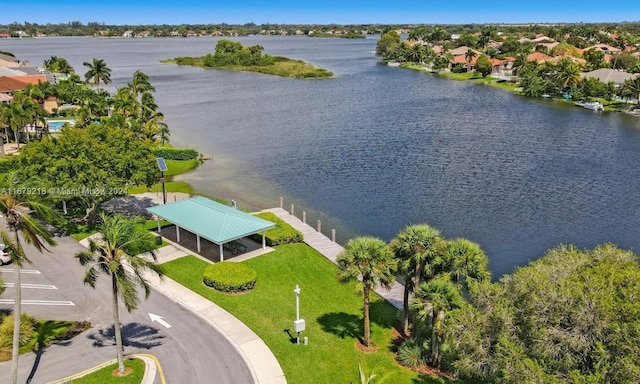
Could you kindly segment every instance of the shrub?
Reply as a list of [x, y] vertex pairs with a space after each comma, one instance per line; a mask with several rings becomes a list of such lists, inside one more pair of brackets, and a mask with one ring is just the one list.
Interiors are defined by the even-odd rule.
[[152, 149], [153, 155], [156, 157], [162, 157], [166, 160], [193, 160], [198, 158], [199, 154], [195, 149], [187, 148], [158, 147]]
[[220, 262], [209, 266], [205, 269], [203, 279], [204, 284], [217, 290], [229, 293], [234, 293], [247, 291], [253, 289], [256, 283], [256, 272], [252, 269], [243, 264], [234, 262]]
[[[0, 348], [12, 348], [13, 335], [14, 315], [7, 315], [2, 319], [2, 323], [0, 323]], [[24, 313], [21, 315], [20, 336], [20, 346], [24, 345], [32, 339], [34, 332], [35, 322], [33, 318]]]
[[404, 342], [400, 347], [397, 354], [397, 359], [400, 364], [404, 366], [412, 369], [416, 369], [424, 365], [425, 361], [424, 357], [425, 347], [421, 341], [412, 338], [404, 341]]
[[[303, 236], [301, 232], [295, 229], [271, 212], [261, 212], [254, 215], [256, 216], [269, 221], [274, 222], [277, 226], [265, 232], [265, 241], [268, 246], [273, 246], [292, 243], [301, 243], [303, 240]], [[260, 243], [263, 235], [255, 234], [250, 237]]]
[[17, 170], [19, 166], [18, 162], [18, 158], [17, 156], [14, 156], [10, 157], [6, 157], [1, 160], [0, 161], [0, 173], [8, 173], [14, 170]]

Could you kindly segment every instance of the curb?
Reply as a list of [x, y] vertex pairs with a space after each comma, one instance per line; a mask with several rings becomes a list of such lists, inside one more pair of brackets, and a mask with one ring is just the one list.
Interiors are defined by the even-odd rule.
[[[166, 384], [166, 382], [162, 368], [158, 360], [155, 356], [148, 354], [132, 354], [130, 355], [125, 355], [125, 358], [136, 358], [142, 360], [145, 364], [145, 372], [141, 384], [153, 384], [155, 381], [156, 373], [159, 373], [161, 384]], [[117, 362], [117, 359], [111, 359], [96, 366], [60, 379], [48, 382], [47, 384], [63, 384], [73, 380], [78, 379], [99, 370]]]

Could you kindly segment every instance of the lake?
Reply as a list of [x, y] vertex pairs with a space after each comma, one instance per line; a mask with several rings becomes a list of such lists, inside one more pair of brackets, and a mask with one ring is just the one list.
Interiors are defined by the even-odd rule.
[[174, 145], [193, 147], [212, 159], [182, 178], [207, 195], [237, 200], [239, 208], [260, 209], [277, 206], [282, 195], [287, 208], [293, 203], [298, 217], [305, 210], [310, 224], [320, 219], [325, 233], [334, 227], [341, 244], [356, 235], [374, 235], [388, 241], [408, 224], [426, 222], [440, 229], [446, 238], [464, 237], [479, 243], [490, 259], [491, 272], [497, 277], [543, 255], [546, 250], [561, 243], [589, 247], [608, 241], [633, 250], [640, 247], [640, 149], [640, 119], [622, 114], [598, 113], [557, 102], [524, 98], [500, 89], [444, 79], [432, 75], [381, 65], [373, 54], [376, 38], [358, 40], [253, 36], [233, 39], [247, 45], [262, 44], [265, 53], [302, 59], [335, 72], [336, 78], [323, 80], [295, 80], [264, 75], [211, 70], [163, 64], [158, 60], [180, 56], [200, 56], [213, 51], [218, 38], [134, 39], [52, 38], [0, 41], [0, 49], [38, 66], [51, 55], [65, 57], [82, 77], [87, 70], [81, 63], [101, 57], [112, 70], [111, 92], [128, 82], [137, 68], [148, 74], [156, 90], [156, 99], [169, 124]]

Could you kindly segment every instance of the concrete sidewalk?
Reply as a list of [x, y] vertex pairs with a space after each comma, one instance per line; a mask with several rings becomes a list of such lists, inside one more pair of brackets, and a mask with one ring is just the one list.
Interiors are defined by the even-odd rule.
[[[287, 382], [281, 367], [273, 354], [264, 342], [246, 325], [219, 306], [176, 282], [166, 277], [162, 279], [151, 273], [147, 273], [143, 276], [149, 283], [154, 288], [160, 293], [197, 315], [224, 337], [240, 353], [252, 376], [255, 384], [286, 384]], [[162, 263], [192, 254], [198, 256], [174, 243], [157, 250], [158, 263]], [[149, 378], [142, 384], [153, 384], [155, 380], [155, 376]], [[80, 242], [85, 247], [89, 244], [87, 239]]]

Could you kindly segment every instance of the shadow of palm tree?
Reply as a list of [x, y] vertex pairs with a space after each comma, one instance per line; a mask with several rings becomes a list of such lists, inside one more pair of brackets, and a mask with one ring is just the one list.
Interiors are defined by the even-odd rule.
[[[34, 353], [36, 357], [26, 383], [30, 383], [36, 373], [45, 350], [52, 342], [57, 345], [66, 346], [71, 344], [71, 339], [57, 340], [60, 336], [59, 331], [64, 328], [68, 328], [68, 324], [58, 321], [50, 321], [41, 322], [36, 329], [37, 336]], [[67, 336], [71, 338], [76, 336], [80, 332], [84, 331], [85, 328], [80, 327], [77, 333], [73, 332], [71, 334], [67, 333]]]
[[394, 307], [386, 301], [375, 301], [370, 304], [370, 319], [372, 323], [375, 323], [384, 328], [393, 328], [399, 326], [399, 318], [398, 316], [399, 310]]
[[[141, 349], [150, 349], [157, 346], [162, 345], [162, 340], [165, 336], [160, 335], [158, 329], [139, 323], [128, 323], [122, 327], [121, 333], [122, 331], [123, 346]], [[115, 345], [115, 330], [113, 325], [108, 328], [104, 328], [88, 335], [87, 337], [93, 341], [93, 345], [97, 347], [111, 346]]]
[[356, 315], [341, 312], [335, 313], [327, 313], [320, 316], [317, 320], [324, 332], [332, 333], [343, 339], [347, 337], [360, 339], [364, 331], [363, 328], [363, 321], [361, 317]]

